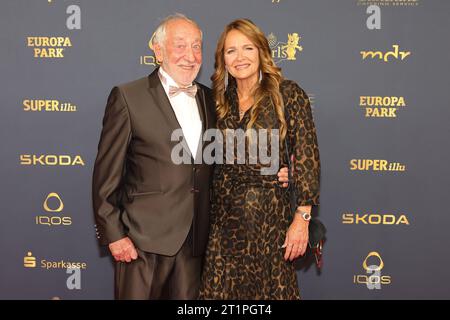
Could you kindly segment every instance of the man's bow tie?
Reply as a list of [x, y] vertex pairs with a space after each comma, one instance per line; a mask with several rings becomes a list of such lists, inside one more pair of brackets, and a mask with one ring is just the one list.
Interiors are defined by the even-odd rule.
[[183, 88], [173, 86], [169, 86], [169, 97], [174, 97], [180, 93], [183, 92], [187, 94], [189, 96], [194, 98], [196, 94], [197, 90], [197, 86], [195, 85], [191, 85], [191, 86]]

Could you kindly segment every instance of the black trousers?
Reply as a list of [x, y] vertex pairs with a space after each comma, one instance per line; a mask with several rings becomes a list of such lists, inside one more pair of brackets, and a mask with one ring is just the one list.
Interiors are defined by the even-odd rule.
[[138, 249], [138, 258], [129, 263], [125, 262], [116, 262], [115, 273], [115, 293], [116, 299], [124, 300], [133, 299], [145, 300], [168, 299], [184, 300], [189, 299], [197, 299], [198, 295], [203, 258], [203, 256], [194, 257], [192, 254], [192, 227], [189, 234], [181, 248], [175, 256], [166, 256], [145, 252]]

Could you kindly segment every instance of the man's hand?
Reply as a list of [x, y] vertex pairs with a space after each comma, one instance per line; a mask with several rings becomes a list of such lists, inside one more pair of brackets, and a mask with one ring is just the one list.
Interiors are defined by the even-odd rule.
[[131, 262], [132, 260], [136, 260], [138, 256], [136, 249], [133, 243], [129, 237], [126, 237], [109, 244], [109, 248], [111, 252], [111, 253], [116, 261], [127, 262]]

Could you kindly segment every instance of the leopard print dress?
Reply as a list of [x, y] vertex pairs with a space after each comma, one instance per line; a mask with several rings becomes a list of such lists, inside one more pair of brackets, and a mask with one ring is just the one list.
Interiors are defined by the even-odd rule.
[[[230, 299], [275, 300], [300, 299], [300, 296], [294, 264], [283, 259], [285, 249], [281, 248], [285, 240], [286, 232], [292, 220], [287, 189], [278, 184], [276, 175], [260, 175], [262, 164], [248, 164], [255, 162], [246, 161], [246, 164], [227, 164], [224, 159], [224, 164], [216, 165], [213, 179], [211, 225], [209, 241], [206, 253], [199, 299]], [[288, 121], [287, 136], [290, 148], [289, 153], [294, 155], [294, 168], [293, 179], [298, 195], [297, 206], [319, 205], [319, 186], [320, 164], [316, 133], [309, 100], [305, 92], [294, 81], [284, 80], [280, 86]], [[243, 128], [244, 132], [251, 115], [247, 112], [240, 121], [237, 104], [234, 100], [230, 114], [218, 122], [218, 130]], [[274, 109], [270, 103], [265, 103], [257, 118], [258, 126], [264, 128], [279, 128], [278, 122]], [[284, 144], [280, 142], [279, 166], [286, 166]]]

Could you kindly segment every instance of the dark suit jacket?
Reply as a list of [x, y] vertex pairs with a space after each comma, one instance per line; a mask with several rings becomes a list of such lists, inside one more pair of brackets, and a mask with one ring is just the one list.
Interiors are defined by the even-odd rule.
[[[171, 133], [180, 126], [160, 81], [156, 70], [147, 77], [113, 88], [107, 103], [93, 176], [93, 204], [99, 241], [103, 246], [129, 235], [138, 248], [147, 252], [171, 256], [178, 252], [193, 225], [193, 243], [194, 255], [199, 255], [204, 252], [207, 242], [209, 230], [210, 186], [213, 167], [205, 164], [174, 164], [171, 159], [172, 148], [179, 142], [171, 142]], [[210, 89], [197, 83], [199, 89], [196, 98], [204, 130], [215, 127], [215, 108]]]

